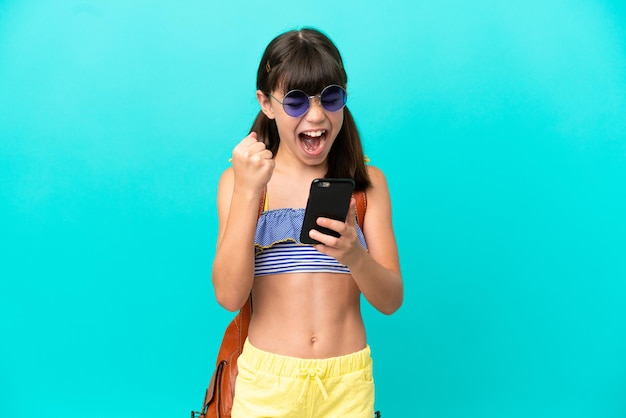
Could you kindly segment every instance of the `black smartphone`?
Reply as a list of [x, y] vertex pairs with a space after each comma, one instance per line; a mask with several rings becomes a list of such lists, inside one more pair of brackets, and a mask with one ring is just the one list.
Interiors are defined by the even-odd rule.
[[311, 183], [309, 195], [300, 236], [300, 242], [307, 244], [317, 244], [319, 242], [310, 238], [309, 233], [310, 229], [315, 229], [323, 233], [337, 237], [340, 235], [337, 232], [317, 225], [316, 221], [318, 217], [324, 217], [342, 221], [346, 220], [351, 198], [355, 185], [354, 180], [347, 178], [317, 178]]

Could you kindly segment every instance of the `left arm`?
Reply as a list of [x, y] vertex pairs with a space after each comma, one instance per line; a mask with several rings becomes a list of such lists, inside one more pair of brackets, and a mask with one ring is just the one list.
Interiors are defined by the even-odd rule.
[[354, 198], [351, 203], [349, 212], [345, 223], [326, 218], [318, 218], [318, 224], [338, 232], [342, 235], [338, 238], [323, 234], [316, 230], [310, 232], [311, 237], [321, 242], [316, 247], [319, 251], [335, 258], [341, 263], [349, 267], [352, 275], [358, 287], [370, 304], [384, 314], [392, 314], [400, 307], [403, 301], [403, 284], [400, 268], [398, 251], [392, 224], [391, 204], [388, 187], [384, 174], [378, 168], [368, 167], [372, 186], [367, 192], [367, 209], [362, 227], [368, 246], [366, 251], [359, 243], [356, 232], [355, 207]]

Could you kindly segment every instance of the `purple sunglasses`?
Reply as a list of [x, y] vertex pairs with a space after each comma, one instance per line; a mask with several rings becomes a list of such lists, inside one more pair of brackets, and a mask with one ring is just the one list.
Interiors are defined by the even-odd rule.
[[283, 106], [284, 111], [290, 116], [295, 117], [299, 117], [305, 114], [309, 109], [311, 99], [319, 98], [321, 106], [327, 111], [334, 112], [341, 110], [346, 105], [347, 97], [347, 93], [343, 87], [334, 84], [325, 87], [319, 95], [310, 96], [300, 90], [292, 90], [285, 94], [282, 101], [278, 100], [274, 95], [268, 94]]

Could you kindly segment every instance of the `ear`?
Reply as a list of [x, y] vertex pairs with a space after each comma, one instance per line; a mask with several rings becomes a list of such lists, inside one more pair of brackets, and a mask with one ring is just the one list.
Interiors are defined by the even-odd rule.
[[271, 97], [264, 94], [261, 90], [257, 90], [256, 95], [258, 101], [264, 114], [270, 119], [275, 119], [274, 111], [273, 110], [271, 101]]

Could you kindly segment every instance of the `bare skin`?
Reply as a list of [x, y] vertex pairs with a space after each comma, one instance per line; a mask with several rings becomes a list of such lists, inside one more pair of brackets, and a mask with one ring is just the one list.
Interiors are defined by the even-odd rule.
[[[295, 118], [284, 115], [282, 108], [258, 92], [257, 97], [266, 116], [276, 119], [282, 142], [275, 157], [253, 134], [243, 139], [233, 150], [233, 166], [222, 174], [218, 192], [218, 242], [213, 267], [213, 283], [218, 302], [227, 309], [234, 311], [240, 308], [252, 292], [253, 312], [248, 338], [254, 346], [273, 353], [302, 358], [328, 358], [352, 353], [366, 347], [366, 337], [360, 307], [361, 294], [379, 311], [389, 315], [400, 307], [404, 295], [396, 244], [391, 221], [391, 207], [387, 183], [381, 171], [373, 167], [368, 167], [372, 185], [367, 191], [368, 204], [363, 229], [369, 250], [364, 249], [357, 240], [354, 199], [345, 222], [319, 218], [318, 224], [339, 232], [341, 237], [337, 238], [312, 230], [310, 236], [321, 242], [316, 249], [335, 258], [349, 267], [352, 274], [298, 273], [254, 277], [254, 232], [256, 228], [257, 210], [262, 191], [266, 186], [270, 210], [280, 208], [301, 208], [305, 206], [311, 181], [326, 174], [326, 158], [343, 120], [342, 111], [330, 113], [315, 103], [303, 117]], [[313, 152], [300, 142], [298, 133], [324, 129], [323, 146]]]

